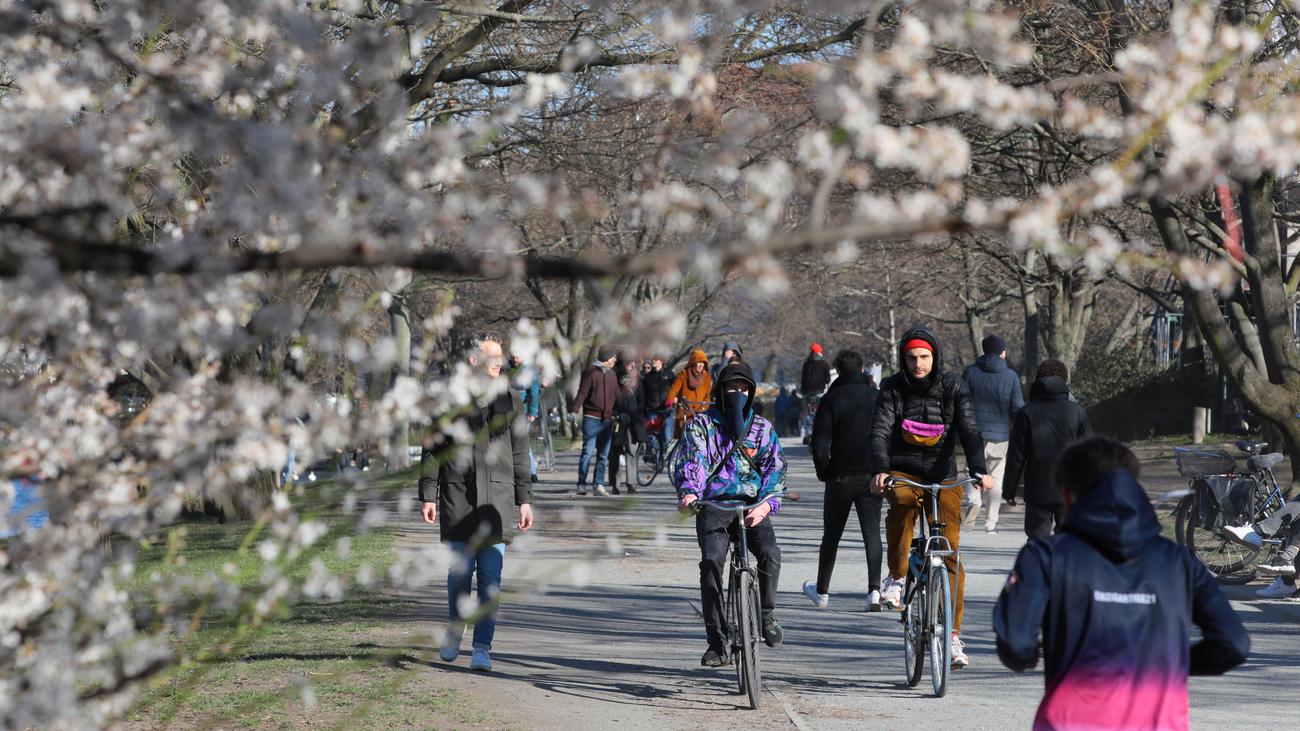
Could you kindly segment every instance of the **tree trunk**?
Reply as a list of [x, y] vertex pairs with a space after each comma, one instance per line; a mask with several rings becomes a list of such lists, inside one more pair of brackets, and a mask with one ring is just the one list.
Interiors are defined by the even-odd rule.
[[[390, 327], [395, 346], [395, 358], [389, 381], [390, 389], [400, 377], [410, 375], [411, 351], [411, 331], [407, 311], [401, 299], [394, 297], [388, 311], [390, 318]], [[387, 460], [389, 467], [395, 469], [403, 469], [410, 466], [410, 423], [403, 421], [395, 426], [389, 440]]]

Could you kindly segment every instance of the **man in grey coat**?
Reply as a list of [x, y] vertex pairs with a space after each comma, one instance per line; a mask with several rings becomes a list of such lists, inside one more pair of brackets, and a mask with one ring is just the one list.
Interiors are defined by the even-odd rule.
[[1002, 486], [1011, 427], [1017, 414], [1025, 405], [1018, 375], [1006, 364], [1006, 343], [998, 335], [989, 335], [980, 343], [983, 354], [975, 363], [965, 369], [963, 376], [970, 394], [977, 422], [984, 439], [986, 464], [993, 479], [993, 490], [983, 495], [979, 490], [968, 487], [963, 504], [963, 523], [967, 526], [974, 526], [982, 503], [987, 501], [986, 532], [995, 534], [1002, 498]]
[[[491, 334], [477, 335], [469, 348], [468, 362], [482, 394], [461, 418], [474, 436], [470, 444], [456, 444], [445, 430], [434, 427], [424, 437], [418, 487], [422, 519], [429, 525], [438, 524], [441, 541], [452, 549], [453, 557], [447, 580], [449, 623], [438, 653], [445, 663], [457, 659], [466, 622], [474, 624], [471, 670], [491, 671], [491, 651], [506, 545], [512, 540], [514, 529], [527, 532], [533, 525], [528, 453], [528, 429], [519, 392], [500, 379], [504, 357], [501, 341]], [[478, 605], [466, 617], [470, 588], [476, 574]]]

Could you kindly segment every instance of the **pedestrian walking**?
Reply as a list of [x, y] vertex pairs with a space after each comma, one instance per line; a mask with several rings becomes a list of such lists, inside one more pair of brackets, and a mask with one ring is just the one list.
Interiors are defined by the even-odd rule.
[[1070, 399], [1067, 367], [1058, 360], [1050, 359], [1042, 362], [1037, 369], [1035, 380], [1030, 389], [1030, 401], [1019, 413], [1012, 429], [1008, 448], [1002, 493], [1009, 504], [1015, 505], [1023, 479], [1025, 510], [1024, 531], [1029, 538], [1045, 538], [1060, 528], [1064, 515], [1064, 497], [1053, 472], [1057, 462], [1068, 446], [1091, 435], [1092, 431], [1086, 410]]
[[672, 439], [675, 427], [672, 408], [665, 405], [675, 377], [671, 370], [667, 368], [664, 357], [660, 354], [654, 354], [648, 359], [649, 369], [641, 378], [639, 402], [647, 419], [657, 415], [662, 415], [664, 424], [662, 445], [667, 445]]
[[983, 355], [963, 373], [985, 446], [985, 462], [993, 479], [994, 488], [984, 497], [979, 487], [972, 485], [965, 490], [963, 522], [967, 526], [974, 526], [982, 503], [987, 505], [985, 527], [986, 533], [995, 534], [1002, 500], [1002, 491], [1011, 426], [1024, 404], [1023, 396], [1018, 376], [1006, 363], [1006, 343], [998, 335], [990, 335], [981, 340]]
[[824, 358], [822, 345], [815, 342], [810, 345], [810, 351], [802, 366], [800, 385], [800, 418], [798, 424], [799, 435], [808, 444], [811, 431], [811, 423], [818, 401], [828, 386], [831, 378], [830, 367]]
[[[540, 374], [534, 370], [525, 368], [522, 357], [512, 354], [509, 361], [511, 382], [514, 386], [519, 389], [525, 415], [530, 428], [528, 453], [530, 473], [530, 481], [535, 484], [539, 481], [537, 473], [537, 461], [532, 447], [531, 430], [531, 425], [537, 422], [540, 412], [541, 388]], [[540, 424], [540, 428], [546, 428], [546, 424]]]
[[[447, 579], [449, 621], [438, 654], [445, 663], [457, 659], [466, 624], [474, 624], [471, 670], [490, 671], [504, 557], [515, 530], [528, 531], [534, 522], [527, 456], [528, 431], [518, 390], [506, 389], [496, 396], [481, 395], [463, 420], [473, 437], [468, 444], [456, 444], [445, 431], [431, 429], [423, 438], [418, 493], [424, 523], [439, 526], [440, 541], [449, 547], [454, 555]], [[466, 358], [486, 384], [501, 377], [503, 354], [501, 343], [493, 334], [476, 335]], [[478, 607], [467, 615], [463, 609], [476, 579]]]
[[[614, 432], [612, 439], [609, 466], [609, 490], [611, 494], [619, 495], [625, 490], [629, 495], [638, 492], [632, 481], [633, 472], [632, 461], [636, 444], [644, 439], [643, 410], [640, 403], [640, 366], [635, 360], [620, 360], [614, 368], [619, 380], [619, 391], [615, 409]], [[620, 488], [620, 474], [624, 488]]]
[[719, 361], [711, 369], [711, 377], [716, 384], [720, 370], [727, 365], [734, 362], [743, 362], [743, 352], [739, 343], [734, 341], [725, 341]]
[[572, 408], [573, 414], [580, 414], [583, 443], [579, 464], [576, 491], [577, 495], [586, 495], [589, 476], [594, 462], [593, 488], [595, 493], [602, 496], [609, 495], [604, 485], [613, 431], [614, 415], [618, 397], [618, 384], [614, 369], [617, 354], [608, 348], [602, 348], [598, 353], [597, 359], [584, 370]]
[[868, 575], [867, 610], [880, 611], [882, 546], [880, 524], [883, 498], [871, 489], [872, 470], [869, 437], [878, 391], [863, 372], [864, 360], [861, 354], [845, 349], [835, 356], [835, 368], [838, 374], [821, 401], [812, 429], [811, 450], [817, 477], [825, 483], [823, 511], [823, 532], [819, 552], [817, 578], [804, 584], [804, 592], [817, 608], [828, 607], [830, 583], [840, 542], [850, 511], [855, 510], [866, 552]]
[[774, 416], [773, 423], [779, 438], [789, 434], [788, 428], [790, 413], [792, 405], [791, 395], [789, 391], [785, 386], [781, 386], [774, 402]]
[[[1067, 506], [1061, 531], [1052, 537], [1032, 539], [1022, 548], [995, 607], [993, 621], [999, 658], [1016, 673], [1034, 668], [1041, 652], [1045, 666], [1045, 692], [1034, 719], [1033, 729], [1188, 729], [1188, 675], [1219, 675], [1245, 662], [1251, 645], [1246, 630], [1213, 576], [1188, 550], [1160, 536], [1161, 529], [1147, 493], [1138, 482], [1139, 464], [1131, 451], [1119, 442], [1093, 437], [1066, 449], [1057, 467]], [[1200, 628], [1200, 641], [1191, 643], [1192, 624]]]

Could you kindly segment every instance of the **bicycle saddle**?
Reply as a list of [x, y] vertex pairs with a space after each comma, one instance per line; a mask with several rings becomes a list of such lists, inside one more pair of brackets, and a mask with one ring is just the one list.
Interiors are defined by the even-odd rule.
[[1275, 466], [1284, 461], [1285, 455], [1281, 453], [1272, 453], [1263, 455], [1257, 455], [1248, 459], [1246, 465], [1248, 470], [1252, 472], [1260, 472], [1270, 470]]
[[1267, 442], [1259, 442], [1251, 440], [1240, 440], [1235, 443], [1236, 448], [1247, 453], [1257, 455], [1269, 446]]

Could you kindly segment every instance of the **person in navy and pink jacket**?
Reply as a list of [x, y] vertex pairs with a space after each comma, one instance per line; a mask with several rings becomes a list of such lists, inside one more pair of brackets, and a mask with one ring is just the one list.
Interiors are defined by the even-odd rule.
[[[1057, 478], [1064, 488], [1067, 510], [1060, 532], [1051, 537], [1031, 539], [1021, 551], [993, 612], [998, 654], [1005, 665], [1018, 673], [1035, 667], [1041, 650], [1044, 659], [1046, 690], [1035, 717], [1034, 729], [1188, 729], [1188, 675], [1219, 675], [1245, 662], [1251, 644], [1245, 629], [1214, 578], [1187, 549], [1159, 536], [1160, 527], [1147, 495], [1137, 481], [1138, 460], [1126, 446], [1112, 440], [1092, 437], [1067, 449], [1057, 466]], [[1199, 627], [1202, 639], [1191, 644], [1192, 624]]]

